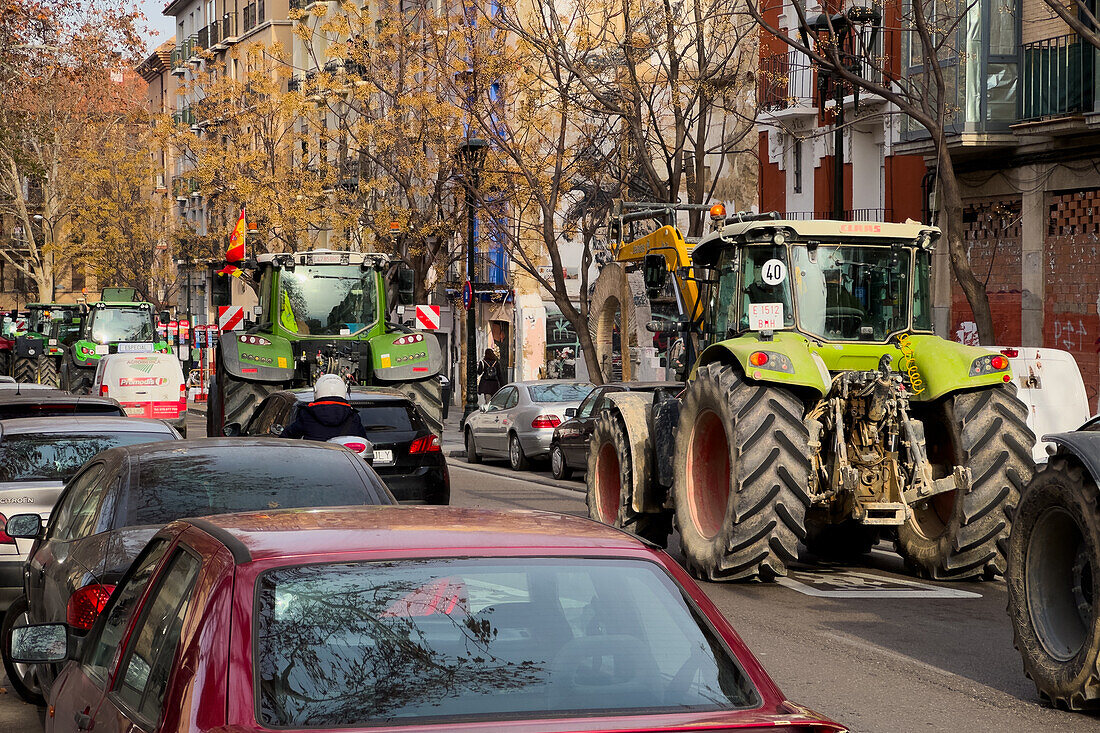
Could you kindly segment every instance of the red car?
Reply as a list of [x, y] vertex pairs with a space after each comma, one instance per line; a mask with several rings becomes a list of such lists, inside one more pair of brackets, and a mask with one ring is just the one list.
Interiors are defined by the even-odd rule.
[[78, 650], [64, 625], [21, 626], [13, 634], [14, 654], [24, 662], [69, 661], [51, 691], [45, 731], [213, 731], [239, 733], [267, 730], [538, 731], [682, 731], [756, 729], [775, 731], [844, 731], [842, 727], [786, 699], [723, 617], [678, 565], [632, 536], [584, 519], [542, 512], [502, 512], [441, 507], [365, 507], [234, 514], [175, 522], [158, 532], [134, 564]]

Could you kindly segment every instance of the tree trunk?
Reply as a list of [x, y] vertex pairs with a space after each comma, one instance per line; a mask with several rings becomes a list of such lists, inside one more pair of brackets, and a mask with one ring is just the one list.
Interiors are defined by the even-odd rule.
[[946, 240], [954, 274], [964, 292], [973, 314], [981, 345], [992, 345], [996, 342], [989, 300], [984, 284], [978, 280], [970, 266], [963, 237], [963, 204], [958, 183], [949, 153], [945, 145], [940, 147], [938, 178], [943, 201], [943, 236]]
[[581, 314], [573, 305], [568, 296], [552, 290], [552, 296], [559, 309], [569, 322], [577, 334], [580, 344], [581, 351], [588, 369], [589, 379], [593, 384], [601, 385], [605, 382], [599, 364], [597, 352], [585, 318]]

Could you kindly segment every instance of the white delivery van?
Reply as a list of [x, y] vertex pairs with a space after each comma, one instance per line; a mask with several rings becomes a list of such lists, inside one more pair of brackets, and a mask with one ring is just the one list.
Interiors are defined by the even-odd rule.
[[1045, 463], [1048, 458], [1046, 447], [1053, 444], [1040, 440], [1043, 435], [1077, 430], [1090, 416], [1087, 395], [1079, 368], [1071, 354], [1063, 350], [1022, 346], [1010, 347], [983, 347], [1008, 357], [1019, 398], [1028, 406], [1029, 413], [1027, 423], [1034, 432], [1037, 440], [1033, 450], [1036, 463]]
[[98, 365], [94, 381], [93, 394], [110, 397], [118, 401], [130, 417], [139, 417], [164, 420], [186, 437], [187, 396], [183, 372], [178, 358], [174, 354], [151, 353], [134, 354], [112, 354], [102, 357]]

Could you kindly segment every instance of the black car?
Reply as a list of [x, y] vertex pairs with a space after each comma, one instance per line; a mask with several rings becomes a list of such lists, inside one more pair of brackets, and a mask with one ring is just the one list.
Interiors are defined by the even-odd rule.
[[[354, 386], [349, 389], [349, 402], [357, 411], [373, 448], [373, 467], [400, 502], [448, 505], [450, 490], [448, 469], [438, 436], [434, 434], [418, 409], [409, 398], [399, 391], [391, 388]], [[313, 401], [313, 389], [303, 388], [272, 393], [257, 408], [241, 431], [242, 436], [278, 436], [296, 418], [298, 410]]]
[[565, 413], [568, 418], [555, 429], [550, 450], [551, 472], [556, 479], [568, 479], [573, 470], [586, 470], [589, 441], [595, 426], [595, 418], [608, 404], [607, 395], [615, 392], [632, 391], [654, 393], [658, 399], [666, 392], [670, 397], [678, 394], [685, 386], [679, 382], [613, 382], [595, 388], [580, 404], [572, 415], [568, 409]]
[[[371, 468], [341, 445], [279, 439], [222, 439], [180, 441], [115, 447], [98, 454], [68, 481], [43, 531], [39, 530], [23, 573], [29, 623], [68, 623], [78, 634], [89, 629], [117, 583], [142, 548], [159, 529], [175, 519], [245, 511], [334, 506], [396, 504], [393, 497]], [[37, 683], [28, 691], [43, 696], [53, 681], [54, 669], [36, 668]], [[2, 649], [6, 663], [10, 658], [10, 622], [5, 618]], [[9, 529], [18, 517], [33, 516], [23, 514], [8, 518]]]
[[34, 384], [30, 385], [6, 383], [0, 386], [0, 419], [63, 416], [67, 415], [98, 416], [127, 416], [118, 401], [107, 397], [91, 396], [76, 396], [66, 391]]

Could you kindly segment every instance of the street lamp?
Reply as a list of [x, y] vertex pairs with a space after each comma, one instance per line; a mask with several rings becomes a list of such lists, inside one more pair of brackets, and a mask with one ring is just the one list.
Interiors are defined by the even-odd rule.
[[[51, 269], [51, 284], [50, 303], [54, 302], [56, 295], [56, 274], [54, 271], [54, 254], [52, 246], [50, 251]], [[55, 242], [55, 236], [53, 223], [40, 214], [34, 214], [32, 218], [36, 222], [40, 224], [45, 224], [49, 227], [51, 244]]]
[[[845, 12], [829, 16], [823, 13], [807, 17], [799, 29], [803, 45], [809, 49], [812, 36], [818, 49], [831, 44], [835, 49], [839, 67], [818, 68], [818, 82], [821, 108], [831, 87], [835, 99], [834, 125], [833, 217], [838, 220], [844, 220], [844, 191], [843, 178], [844, 156], [843, 144], [844, 112], [844, 82], [842, 71], [846, 71], [857, 76], [861, 75], [863, 62], [862, 49], [856, 47], [856, 30], [862, 30], [863, 26], [871, 24], [872, 32], [868, 46], [873, 49], [882, 15], [875, 7], [853, 6]], [[858, 108], [858, 88], [854, 88], [855, 103]]]
[[[466, 172], [464, 176], [464, 194], [467, 223], [467, 279], [473, 288], [476, 267], [475, 252], [475, 228], [476, 222], [475, 197], [480, 185], [480, 174], [488, 148], [488, 142], [480, 138], [468, 138], [459, 146], [458, 155]], [[476, 312], [474, 308], [474, 298], [471, 302], [466, 314], [466, 395], [462, 420], [463, 424], [471, 414], [477, 411], [476, 336]]]

